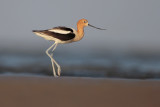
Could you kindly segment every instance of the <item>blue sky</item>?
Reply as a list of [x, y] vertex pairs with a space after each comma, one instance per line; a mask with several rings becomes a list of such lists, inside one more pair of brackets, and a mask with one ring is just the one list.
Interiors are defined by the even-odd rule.
[[[76, 28], [76, 24], [79, 19], [84, 18], [88, 19], [89, 23], [98, 27], [109, 29], [104, 31], [97, 30], [89, 27], [85, 28], [85, 37], [79, 42], [62, 46], [64, 51], [65, 50], [77, 51], [82, 50], [93, 50], [97, 49], [97, 51], [111, 49], [120, 50], [145, 49], [152, 50], [156, 50], [160, 51], [160, 20], [159, 22], [160, 16], [159, 12], [160, 10], [160, 0], [78, 0], [18, 0], [0, 0], [0, 11], [1, 15], [0, 22], [0, 52], [11, 50], [12, 51], [16, 50], [21, 51], [33, 51], [38, 52], [47, 49], [52, 43], [45, 40], [35, 35], [31, 31], [34, 29], [46, 29], [62, 25], [64, 26]], [[61, 51], [60, 47], [58, 50]]]

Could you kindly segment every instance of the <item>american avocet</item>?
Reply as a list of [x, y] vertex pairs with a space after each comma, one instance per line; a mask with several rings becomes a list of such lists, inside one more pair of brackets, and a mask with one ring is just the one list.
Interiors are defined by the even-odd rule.
[[[59, 43], [63, 44], [65, 43], [69, 43], [78, 41], [82, 39], [84, 35], [84, 27], [88, 26], [101, 30], [106, 30], [104, 29], [95, 27], [95, 26], [88, 24], [88, 22], [86, 19], [82, 19], [77, 22], [77, 30], [73, 29], [74, 28], [62, 27], [55, 27], [51, 29], [45, 30], [33, 30], [33, 32], [37, 35], [42, 37], [47, 40], [52, 40], [56, 42], [46, 50], [46, 54], [50, 57], [52, 65], [53, 70], [53, 74], [56, 78], [58, 73], [58, 76], [60, 76], [61, 70], [61, 68], [59, 64], [54, 60], [52, 56], [53, 56], [53, 52], [52, 54], [49, 54], [49, 50], [53, 49], [52, 50], [52, 52], [54, 51]], [[57, 72], [58, 70], [57, 74], [56, 74], [54, 66], [54, 62], [57, 67]]]

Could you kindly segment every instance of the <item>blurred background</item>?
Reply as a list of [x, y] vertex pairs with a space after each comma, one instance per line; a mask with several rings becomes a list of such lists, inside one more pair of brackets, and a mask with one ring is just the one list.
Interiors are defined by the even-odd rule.
[[52, 76], [52, 71], [50, 59], [48, 57], [45, 53], [45, 50], [55, 42], [51, 41], [47, 41], [40, 37], [39, 37], [32, 33], [32, 30], [40, 30], [47, 29], [58, 26], [64, 26], [76, 28], [76, 24], [79, 19], [84, 18], [88, 20], [91, 25], [107, 29], [105, 32], [88, 27], [85, 28], [85, 36], [81, 41], [69, 44], [59, 45], [54, 52], [54, 57], [61, 66], [62, 68], [62, 76], [76, 76], [99, 77], [135, 78], [143, 79], [150, 78], [160, 78], [160, 20], [159, 22], [160, 16], [159, 12], [160, 10], [160, 0], [87, 0], [23, 0], [0, 0], [0, 71], [0, 75], [48, 75]]

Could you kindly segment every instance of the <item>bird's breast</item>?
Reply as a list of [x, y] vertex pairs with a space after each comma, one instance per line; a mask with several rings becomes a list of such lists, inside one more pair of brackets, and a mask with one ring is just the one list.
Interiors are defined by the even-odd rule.
[[75, 35], [75, 37], [73, 41], [75, 41], [73, 42], [79, 41], [84, 37], [84, 33], [82, 31], [81, 33], [76, 31], [77, 30], [73, 30]]

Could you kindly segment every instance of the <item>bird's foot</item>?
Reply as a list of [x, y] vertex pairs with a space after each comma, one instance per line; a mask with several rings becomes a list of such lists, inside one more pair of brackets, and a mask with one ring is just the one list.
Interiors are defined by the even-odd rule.
[[54, 75], [55, 79], [56, 78], [60, 76]]
[[59, 77], [61, 73], [61, 68], [59, 66], [58, 68], [58, 72], [57, 73]]

